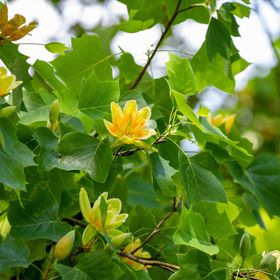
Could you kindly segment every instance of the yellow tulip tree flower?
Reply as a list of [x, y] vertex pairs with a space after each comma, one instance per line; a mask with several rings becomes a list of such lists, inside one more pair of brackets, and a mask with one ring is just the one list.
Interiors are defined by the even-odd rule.
[[0, 7], [0, 42], [4, 40], [15, 41], [20, 39], [26, 35], [31, 31], [37, 26], [37, 23], [33, 21], [28, 24], [29, 25], [24, 25], [26, 21], [25, 17], [19, 14], [16, 14], [12, 19], [8, 20], [8, 8], [6, 4], [2, 4]]
[[218, 127], [224, 124], [225, 126], [226, 131], [229, 133], [231, 130], [235, 120], [235, 114], [231, 115], [228, 115], [224, 116], [220, 114], [219, 114], [215, 116], [210, 116], [210, 114], [207, 118], [208, 122], [214, 126]]
[[155, 130], [147, 126], [148, 121], [151, 115], [151, 111], [149, 107], [143, 107], [142, 109], [138, 110], [137, 104], [135, 100], [130, 100], [126, 102], [123, 111], [120, 106], [114, 102], [111, 103], [112, 122], [105, 120], [104, 121], [106, 127], [109, 132], [120, 141], [126, 144], [141, 144], [141, 140], [146, 139], [155, 134], [156, 134]]
[[13, 75], [7, 75], [7, 71], [6, 68], [2, 67], [0, 67], [0, 96], [4, 96], [8, 94], [8, 93], [14, 89], [22, 83], [21, 81], [16, 81], [16, 77]]
[[[79, 198], [80, 207], [82, 214], [84, 218], [89, 224], [85, 229], [83, 235], [83, 244], [85, 245], [95, 236], [96, 232], [98, 232], [103, 235], [107, 234], [112, 240], [118, 236], [120, 237], [114, 240], [116, 241], [114, 242], [121, 243], [119, 239], [125, 240], [128, 235], [123, 235], [123, 232], [117, 229], [127, 220], [128, 214], [124, 213], [120, 214], [122, 206], [121, 200], [116, 198], [108, 199], [108, 193], [106, 192], [102, 193], [97, 199], [91, 207], [86, 190], [83, 188], [81, 188]], [[101, 203], [101, 199], [104, 199], [107, 207], [107, 213], [106, 211], [105, 221], [102, 221]]]
[[[127, 244], [123, 251], [125, 253], [132, 253], [134, 250], [140, 246], [141, 246], [141, 242], [140, 239], [137, 239]], [[123, 261], [130, 265], [131, 266], [136, 270], [145, 270], [147, 267], [126, 257], [123, 257]], [[141, 247], [134, 253], [133, 254], [134, 256], [145, 259], [150, 259], [151, 257], [150, 253], [146, 251], [143, 251], [143, 248]]]
[[[121, 200], [116, 198], [108, 199], [107, 200], [108, 194], [109, 193], [105, 192], [98, 197], [98, 198], [94, 203], [94, 204], [89, 213], [89, 219], [90, 223], [96, 230], [102, 234], [104, 230], [109, 233], [112, 230], [116, 229], [127, 220], [128, 214], [124, 213], [120, 214], [122, 206]], [[107, 205], [107, 211], [106, 216], [105, 225], [102, 224], [102, 219], [100, 206], [101, 200], [103, 197]]]

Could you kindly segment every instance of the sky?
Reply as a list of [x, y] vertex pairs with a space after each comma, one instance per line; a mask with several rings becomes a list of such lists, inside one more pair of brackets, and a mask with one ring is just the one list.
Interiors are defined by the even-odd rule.
[[[15, 0], [9, 4], [9, 13], [10, 17], [16, 13], [23, 14], [29, 21], [34, 20], [38, 21], [39, 25], [32, 33], [32, 36], [27, 36], [19, 41], [20, 45], [20, 51], [29, 56], [29, 62], [32, 63], [37, 59], [49, 60], [53, 59], [53, 55], [46, 51], [42, 44], [55, 40], [70, 46], [71, 42], [71, 35], [67, 31], [69, 26], [78, 21], [85, 27], [89, 28], [100, 24], [105, 25], [118, 22], [121, 15], [124, 19], [128, 17], [125, 5], [115, 0], [110, 1], [104, 6], [93, 1], [91, 5], [83, 6], [79, 0], [67, 0], [63, 6], [62, 12], [62, 16], [45, 0]], [[242, 88], [250, 77], [256, 74], [256, 68], [261, 67], [270, 68], [277, 62], [271, 49], [268, 38], [256, 13], [253, 9], [250, 18], [238, 19], [239, 29], [241, 36], [240, 38], [234, 38], [234, 42], [240, 51], [240, 55], [253, 65], [236, 77], [238, 89]], [[152, 28], [138, 33], [132, 33], [118, 32], [113, 41], [111, 47], [113, 52], [119, 52], [119, 47], [133, 54], [138, 64], [145, 64], [147, 57], [147, 50], [150, 50], [160, 37], [161, 31], [161, 27], [157, 25]], [[181, 41], [186, 43], [189, 47], [189, 52], [194, 53], [199, 49], [205, 37], [207, 26], [191, 20], [175, 26], [173, 31]], [[264, 0], [254, 0], [259, 2], [259, 10], [269, 30], [275, 38], [280, 35], [280, 12], [277, 14]], [[153, 74], [155, 77], [163, 75], [164, 63], [168, 61], [168, 52], [163, 49], [158, 53], [152, 65]], [[276, 5], [280, 5], [280, 0], [272, 0]], [[225, 2], [224, 0], [218, 0], [219, 5]]]

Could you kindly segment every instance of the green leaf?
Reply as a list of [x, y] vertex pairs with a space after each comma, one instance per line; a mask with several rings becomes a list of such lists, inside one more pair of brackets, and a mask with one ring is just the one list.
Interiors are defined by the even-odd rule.
[[65, 51], [69, 50], [69, 48], [62, 43], [58, 42], [53, 42], [45, 44], [45, 48], [50, 52], [52, 53], [56, 53], [61, 55], [65, 55]]
[[123, 76], [127, 84], [133, 81], [134, 81], [140, 72], [142, 68], [142, 67], [136, 64], [133, 57], [130, 53], [126, 53], [126, 52], [122, 54], [118, 62], [118, 67], [120, 71], [121, 76]]
[[207, 53], [210, 63], [214, 59], [217, 53], [219, 53], [223, 58], [228, 59], [231, 53], [232, 45], [233, 44], [229, 32], [222, 22], [212, 17], [206, 34], [206, 41]]
[[206, 229], [205, 223], [202, 216], [198, 213], [195, 212], [191, 209], [187, 210], [183, 205], [180, 218], [180, 222], [179, 227], [175, 233], [173, 237], [175, 244], [180, 245], [186, 245], [197, 249], [205, 253], [210, 255], [214, 255], [219, 252], [219, 248], [215, 245], [210, 242]]
[[91, 252], [84, 254], [80, 257], [78, 262], [74, 269], [82, 271], [92, 279], [99, 280], [110, 280], [114, 279], [118, 280], [121, 276], [123, 273], [114, 262], [111, 261], [111, 252], [104, 250], [96, 250], [98, 251]]
[[22, 54], [18, 51], [19, 45], [5, 40], [5, 44], [1, 44], [0, 51], [0, 58], [10, 71], [16, 76], [17, 80], [23, 81], [23, 84], [14, 90], [12, 95], [13, 105], [17, 106], [17, 108], [20, 108], [23, 96], [22, 93], [22, 87], [26, 85], [27, 82], [31, 80], [31, 78], [28, 72], [28, 70], [30, 66], [27, 62], [28, 57]]
[[196, 83], [197, 87], [197, 91], [200, 92], [210, 85], [217, 87], [219, 89], [229, 93], [234, 93], [235, 86], [235, 82], [232, 75], [230, 63], [219, 54], [213, 57], [212, 61], [209, 61], [207, 55], [206, 47], [205, 42], [200, 49], [196, 54], [191, 61], [191, 63], [195, 76]]
[[235, 8], [232, 12], [232, 13], [241, 18], [242, 18], [246, 17], [249, 18], [251, 9], [247, 6], [240, 3], [232, 3], [235, 7]]
[[76, 267], [72, 267], [61, 264], [57, 264], [56, 263], [55, 268], [58, 272], [62, 278], [63, 280], [67, 280], [70, 278], [73, 280], [91, 280], [92, 278], [88, 276], [85, 272], [81, 271], [80, 269]]
[[18, 190], [25, 190], [25, 183], [26, 185], [24, 170], [23, 166], [16, 158], [12, 158], [11, 156], [7, 154], [2, 151], [0, 151], [0, 182], [4, 184], [5, 184], [13, 189]]
[[151, 162], [154, 176], [162, 195], [169, 196], [174, 196], [176, 193], [176, 188], [174, 183], [172, 179], [172, 177], [177, 171], [177, 170], [170, 166], [168, 161], [167, 161], [156, 153], [153, 153], [150, 157]]
[[72, 39], [72, 44], [73, 50], [65, 54], [65, 56], [60, 56], [55, 59], [52, 63], [55, 67], [58, 76], [62, 78], [69, 88], [71, 92], [74, 97], [78, 97], [79, 95], [83, 79], [88, 77], [92, 72], [93, 68], [99, 80], [110, 80], [112, 77], [112, 72], [110, 64], [108, 62], [108, 57], [104, 52], [101, 45], [99, 38], [95, 35], [84, 35], [80, 38], [76, 38]]
[[35, 186], [33, 190], [21, 195], [21, 203], [17, 200], [11, 201], [8, 213], [8, 219], [11, 225], [11, 236], [18, 239], [30, 240], [41, 239], [49, 239], [55, 241], [59, 240], [64, 235], [71, 230], [70, 226], [58, 221], [58, 211], [59, 205], [53, 194], [46, 188], [45, 189]]
[[200, 107], [197, 113], [199, 116], [203, 117], [207, 117], [209, 114], [210, 110], [206, 107], [202, 107], [204, 106]]
[[166, 16], [165, 9], [165, 0], [156, 0], [152, 1], [146, 0], [118, 0], [123, 3], [127, 6], [129, 14], [129, 22], [120, 25], [120, 27], [123, 31], [123, 25], [126, 27], [125, 30], [127, 32], [137, 32], [146, 28], [150, 28], [154, 25], [161, 21]]
[[193, 123], [198, 128], [202, 130], [202, 127], [198, 119], [192, 109], [187, 103], [186, 97], [182, 94], [176, 91], [171, 89], [171, 92], [174, 97], [179, 111]]
[[271, 216], [276, 215], [280, 215], [280, 206], [279, 202], [280, 192], [280, 161], [276, 156], [267, 154], [263, 154], [256, 157], [252, 164], [246, 170], [237, 165], [231, 165], [231, 172], [235, 182], [239, 183], [249, 191], [259, 202]]
[[105, 144], [104, 140], [100, 141], [96, 138], [85, 134], [72, 132], [64, 136], [64, 137], [58, 145], [58, 153], [62, 156], [59, 160], [58, 165], [61, 169], [70, 170], [83, 170], [87, 172], [94, 181], [101, 182], [105, 182], [108, 174], [112, 158], [112, 153], [109, 145]]
[[169, 53], [169, 62], [166, 63], [167, 72], [169, 79], [170, 88], [175, 91], [185, 95], [194, 95], [196, 92], [196, 85], [192, 68], [189, 59], [185, 59], [177, 56], [171, 53]]
[[216, 202], [226, 202], [226, 196], [223, 187], [220, 182], [215, 176], [212, 172], [201, 167], [201, 166], [194, 162], [188, 157], [180, 151], [179, 155], [180, 169], [179, 169], [182, 182], [184, 186], [187, 193], [187, 196], [189, 203], [193, 203], [195, 204], [201, 201]]
[[38, 75], [53, 89], [57, 91], [61, 91], [65, 92], [66, 91], [66, 87], [64, 83], [56, 76], [54, 67], [50, 64], [44, 61], [38, 60], [36, 60], [36, 61], [33, 66], [33, 67]]
[[57, 166], [58, 158], [58, 153], [56, 152], [56, 148], [58, 141], [57, 137], [53, 134], [51, 130], [46, 127], [40, 127], [36, 129], [33, 137], [38, 143], [40, 147], [40, 151], [38, 155], [37, 161], [40, 170], [50, 170], [55, 167]]
[[21, 240], [17, 240], [12, 238], [13, 237], [8, 237], [4, 242], [0, 244], [0, 271], [4, 271], [10, 268], [21, 267], [28, 267], [32, 260], [30, 260], [29, 256], [30, 252], [28, 248], [25, 243]]
[[130, 20], [123, 22], [118, 25], [119, 30], [123, 30], [121, 31], [132, 33], [141, 31], [152, 27], [155, 23], [154, 24], [154, 19], [149, 19], [144, 21], [140, 20]]
[[119, 81], [117, 80], [99, 81], [94, 70], [85, 82], [83, 87], [81, 93], [79, 101], [79, 107], [82, 112], [89, 115], [94, 119], [101, 118], [103, 117], [105, 112], [108, 111], [110, 103], [113, 101], [117, 102], [119, 98]]
[[237, 207], [233, 204], [229, 202], [228, 204], [224, 204], [218, 203], [214, 204], [210, 203], [201, 203], [195, 207], [195, 211], [201, 214], [205, 220], [207, 232], [213, 237], [222, 239], [237, 234], [237, 233], [232, 223], [239, 215], [239, 211]]
[[14, 127], [10, 121], [6, 119], [1, 119], [0, 124], [0, 134], [2, 139], [1, 140], [3, 149], [7, 154], [11, 156], [11, 160], [15, 160], [14, 155], [18, 155], [16, 161], [19, 163], [15, 166], [19, 166], [20, 164], [24, 167], [35, 165], [33, 158], [34, 154], [33, 153], [28, 147], [18, 140], [16, 133], [16, 127]]
[[138, 204], [144, 206], [142, 207], [151, 208], [157, 208], [158, 204], [156, 200], [156, 194], [153, 189], [153, 186], [146, 180], [140, 177], [135, 176], [135, 172], [134, 174], [132, 174], [123, 182], [121, 187], [126, 187], [128, 191], [128, 204], [132, 206], [134, 206]]
[[[208, 255], [200, 251], [195, 250], [196, 249], [191, 249], [188, 249], [186, 253], [182, 254], [177, 254], [178, 261], [180, 268], [181, 269], [170, 276], [169, 280], [179, 280], [186, 279], [201, 280], [205, 279], [210, 280], [220, 280], [219, 278], [211, 277], [215, 274], [214, 273], [211, 269], [210, 260]], [[226, 278], [221, 278], [224, 279]]]

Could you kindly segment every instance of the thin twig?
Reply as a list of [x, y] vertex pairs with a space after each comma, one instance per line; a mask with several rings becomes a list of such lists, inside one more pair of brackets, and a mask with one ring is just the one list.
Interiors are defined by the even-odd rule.
[[129, 87], [129, 89], [135, 89], [142, 79], [147, 69], [151, 63], [156, 53], [157, 53], [158, 49], [168, 33], [174, 21], [178, 15], [178, 14], [198, 7], [205, 6], [205, 4], [194, 4], [186, 8], [180, 10], [180, 7], [182, 0], [179, 0], [177, 3], [176, 7], [172, 16], [168, 22], [165, 29], [161, 35], [161, 36], [156, 46], [149, 57], [146, 63], [135, 80], [134, 81]]
[[77, 225], [78, 225], [85, 228], [87, 225], [79, 220], [71, 217], [65, 217], [64, 216], [63, 221], [66, 221], [72, 224]]
[[131, 253], [119, 252], [118, 253], [119, 256], [129, 258], [129, 259], [141, 264], [142, 264], [145, 266], [157, 266], [162, 268], [166, 270], [174, 272], [180, 269], [180, 267], [176, 265], [156, 260], [146, 259], [137, 257]]
[[[124, 157], [125, 156], [129, 156], [133, 154], [138, 151], [143, 150], [145, 149], [138, 147], [136, 148], [124, 151], [120, 151], [122, 150], [120, 148], [116, 153], [115, 151], [114, 156], [120, 156]], [[166, 138], [161, 136], [153, 142], [151, 146], [166, 142]]]
[[136, 252], [151, 240], [160, 230], [160, 228], [164, 222], [165, 222], [177, 211], [177, 207], [180, 202], [176, 205], [176, 197], [174, 197], [173, 200], [173, 206], [171, 211], [161, 220], [160, 221], [149, 235], [142, 243], [142, 244], [135, 248], [131, 253], [132, 254], [134, 254]]
[[172, 24], [176, 18], [178, 14], [178, 11], [180, 7], [182, 0], [178, 0], [175, 10], [172, 16], [168, 22], [165, 29], [160, 38], [156, 46], [151, 55], [144, 66], [139, 74], [135, 80], [130, 86], [129, 88], [132, 89], [136, 88], [136, 87], [142, 79], [145, 73], [157, 51], [159, 47], [165, 38]]

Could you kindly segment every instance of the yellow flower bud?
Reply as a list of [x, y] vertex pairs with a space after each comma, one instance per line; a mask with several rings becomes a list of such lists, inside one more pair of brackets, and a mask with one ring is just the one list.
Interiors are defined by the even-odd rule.
[[83, 188], [80, 189], [79, 198], [79, 203], [81, 211], [82, 214], [86, 222], [90, 223], [89, 218], [89, 214], [91, 210], [91, 207], [87, 192], [85, 192], [87, 191]]
[[59, 111], [60, 107], [59, 108], [59, 103], [58, 99], [57, 99], [53, 101], [50, 108], [49, 115], [49, 121], [52, 125], [53, 124], [57, 122], [59, 118], [59, 113], [60, 115]]
[[54, 255], [57, 260], [61, 260], [65, 258], [69, 255], [72, 250], [75, 239], [75, 230], [73, 230], [69, 232], [60, 239], [55, 246]]
[[6, 213], [4, 214], [0, 217], [0, 235], [5, 239], [8, 235], [10, 231], [11, 227], [8, 220]]

